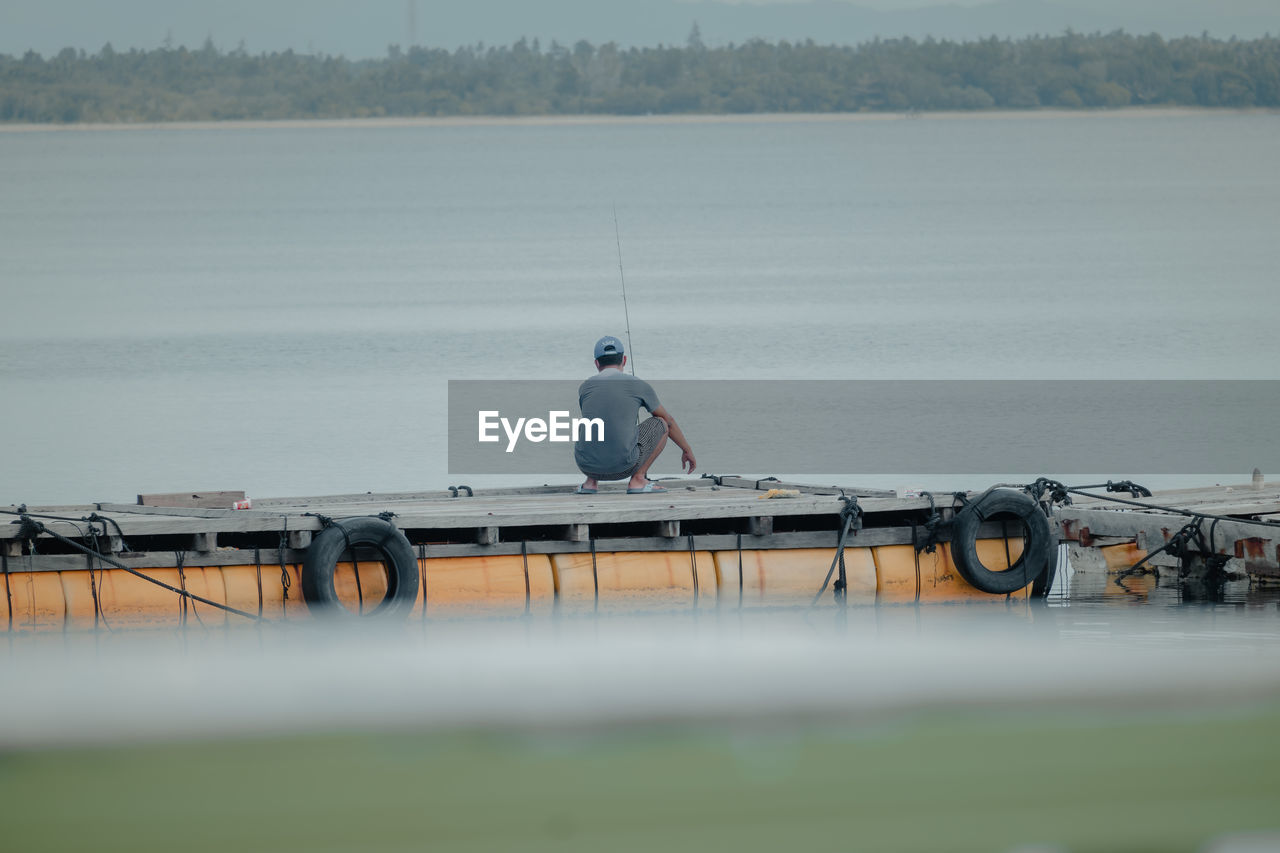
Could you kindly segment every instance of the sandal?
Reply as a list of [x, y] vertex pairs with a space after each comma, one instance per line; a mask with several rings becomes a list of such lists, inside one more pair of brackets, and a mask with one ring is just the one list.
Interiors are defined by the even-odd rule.
[[668, 490], [658, 485], [653, 481], [648, 481], [644, 487], [640, 488], [627, 488], [627, 494], [639, 494], [666, 493]]

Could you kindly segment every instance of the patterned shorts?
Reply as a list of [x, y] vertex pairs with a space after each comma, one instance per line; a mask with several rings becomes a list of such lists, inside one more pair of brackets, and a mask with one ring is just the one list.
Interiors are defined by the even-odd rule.
[[652, 455], [661, 440], [667, 433], [667, 426], [664, 420], [656, 416], [651, 416], [639, 424], [637, 430], [638, 462], [628, 470], [623, 472], [600, 474], [589, 472], [583, 472], [592, 479], [604, 481], [627, 479], [631, 477], [637, 468]]

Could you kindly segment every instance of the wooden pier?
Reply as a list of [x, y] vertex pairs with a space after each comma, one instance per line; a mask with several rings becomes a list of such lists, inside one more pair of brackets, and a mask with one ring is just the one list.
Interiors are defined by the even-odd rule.
[[[1054, 508], [1054, 521], [1061, 541], [1068, 544], [1071, 564], [1078, 571], [1126, 572], [1137, 559], [1147, 555], [1146, 565], [1178, 569], [1183, 572], [1200, 573], [1211, 569], [1227, 574], [1274, 581], [1280, 580], [1280, 484], [1268, 484], [1259, 479], [1246, 484], [1160, 491], [1147, 498], [1132, 499], [1133, 503], [1157, 505], [1181, 511], [1175, 512], [1077, 496], [1070, 505]], [[1181, 549], [1190, 553], [1167, 552], [1153, 553], [1190, 524], [1196, 524], [1210, 552], [1223, 558], [1216, 567], [1211, 565], [1199, 548]], [[1270, 522], [1273, 526], [1259, 525], [1257, 521]], [[1130, 500], [1129, 495], [1110, 496]]]
[[[300, 561], [312, 535], [325, 527], [325, 520], [389, 514], [388, 518], [415, 546], [426, 545], [428, 558], [586, 552], [593, 546], [599, 551], [644, 551], [687, 550], [687, 537], [693, 534], [699, 547], [736, 547], [739, 534], [755, 549], [834, 547], [839, 532], [840, 494], [856, 495], [865, 514], [888, 521], [929, 508], [927, 499], [897, 499], [892, 492], [854, 487], [823, 487], [730, 477], [663, 481], [667, 494], [628, 496], [621, 485], [605, 484], [597, 496], [576, 495], [572, 485], [483, 490], [464, 487], [438, 491], [254, 499], [250, 510], [238, 510], [193, 506], [105, 503], [27, 508], [33, 516], [60, 516], [74, 521], [44, 520], [54, 532], [76, 539], [91, 515], [105, 521], [108, 532], [100, 540], [110, 553], [139, 567], [173, 566], [173, 550], [184, 551], [187, 567], [243, 564], [244, 550], [258, 548], [264, 561]], [[60, 546], [49, 533], [24, 547], [16, 524], [0, 524], [0, 550], [29, 571], [67, 571], [85, 567], [84, 555]], [[870, 525], [858, 534], [860, 546], [910, 543], [910, 527]], [[770, 489], [800, 491], [800, 496], [763, 499]]]
[[[423, 615], [433, 594], [440, 598], [446, 573], [463, 598], [505, 597], [529, 610], [540, 595], [557, 604], [588, 557], [595, 601], [601, 601], [600, 560], [608, 560], [619, 588], [657, 584], [698, 599], [700, 590], [744, 602], [749, 587], [772, 603], [796, 604], [825, 589], [838, 550], [851, 556], [846, 594], [863, 603], [983, 596], [960, 580], [949, 547], [956, 516], [982, 492], [901, 497], [882, 490], [791, 483], [729, 476], [662, 481], [666, 494], [626, 495], [621, 485], [606, 484], [598, 495], [577, 495], [571, 486], [473, 490], [464, 486], [434, 491], [253, 500], [250, 509], [226, 508], [243, 495], [218, 492], [139, 497], [139, 502], [8, 508], [0, 520], [0, 544], [10, 624], [44, 608], [68, 621], [89, 605], [96, 625], [103, 608], [103, 589], [122, 601], [129, 595], [97, 578], [112, 573], [144, 573], [186, 593], [189, 582], [207, 590], [207, 600], [261, 613], [301, 607], [302, 568], [314, 537], [336, 520], [380, 516], [404, 537], [417, 559]], [[1258, 522], [1280, 522], [1280, 486], [1255, 484], [1162, 492], [1125, 505], [1130, 495], [1074, 496], [1071, 504], [1047, 504], [1051, 544], [1066, 543], [1075, 570], [1123, 572], [1145, 557], [1148, 569], [1216, 572], [1265, 580], [1280, 579], [1280, 528]], [[986, 520], [976, 528], [981, 544], [1007, 567], [1018, 561], [1026, 531], [1006, 520]], [[371, 587], [359, 577], [367, 557], [356, 556], [353, 577], [362, 604]], [[680, 580], [651, 580], [672, 577], [677, 556], [693, 566]], [[264, 581], [263, 566], [279, 568], [279, 589]], [[858, 515], [839, 546], [853, 497]], [[31, 589], [14, 595], [17, 574]], [[249, 578], [256, 578], [256, 600], [250, 593]], [[641, 571], [640, 555], [653, 554]], [[37, 600], [61, 597], [47, 607]]]

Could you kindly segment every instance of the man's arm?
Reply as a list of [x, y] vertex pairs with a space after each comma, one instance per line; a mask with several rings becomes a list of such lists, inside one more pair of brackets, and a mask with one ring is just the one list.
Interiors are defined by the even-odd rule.
[[666, 423], [669, 437], [682, 449], [682, 468], [687, 473], [693, 473], [696, 467], [696, 460], [688, 442], [679, 426], [664, 406], [660, 405], [651, 412], [655, 416], [660, 418]]

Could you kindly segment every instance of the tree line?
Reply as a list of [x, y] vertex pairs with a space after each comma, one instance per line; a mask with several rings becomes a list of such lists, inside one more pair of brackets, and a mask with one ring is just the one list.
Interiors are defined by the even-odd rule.
[[1220, 107], [1280, 107], [1280, 39], [1164, 38], [1120, 32], [967, 41], [879, 39], [854, 46], [759, 40], [719, 47], [705, 46], [695, 25], [685, 45], [624, 49], [614, 44], [543, 45], [523, 39], [510, 46], [468, 46], [453, 50], [391, 46], [385, 59], [351, 61], [337, 56], [277, 52], [253, 55], [240, 48], [224, 52], [207, 40], [203, 47], [116, 51], [108, 44], [95, 54], [68, 48], [51, 57], [0, 55], [0, 121], [50, 123], [498, 115], [907, 111], [1110, 107], [1149, 105]]

